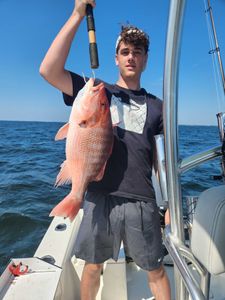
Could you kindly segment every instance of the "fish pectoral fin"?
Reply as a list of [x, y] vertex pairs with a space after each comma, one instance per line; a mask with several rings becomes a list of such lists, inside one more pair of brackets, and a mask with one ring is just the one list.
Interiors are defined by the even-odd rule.
[[67, 135], [69, 127], [69, 123], [67, 123], [61, 127], [58, 131], [55, 137], [55, 140], [61, 140], [67, 137]]
[[68, 168], [68, 164], [66, 160], [61, 164], [61, 168], [59, 174], [58, 174], [56, 179], [55, 186], [57, 187], [61, 185], [71, 183], [72, 179], [72, 175], [69, 166]]
[[104, 165], [97, 176], [96, 177], [94, 181], [99, 181], [103, 178], [105, 170], [106, 164], [106, 162]]

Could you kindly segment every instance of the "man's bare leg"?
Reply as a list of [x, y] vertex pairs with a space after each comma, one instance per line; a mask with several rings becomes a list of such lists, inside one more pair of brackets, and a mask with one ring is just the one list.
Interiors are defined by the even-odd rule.
[[95, 300], [99, 288], [100, 282], [100, 277], [103, 265], [101, 264], [95, 264], [85, 263], [85, 264], [82, 275], [81, 282], [81, 300]]
[[156, 300], [170, 300], [171, 298], [171, 293], [169, 281], [167, 275], [163, 266], [161, 266], [161, 267], [155, 270], [151, 271], [148, 272], [148, 280], [151, 291]]

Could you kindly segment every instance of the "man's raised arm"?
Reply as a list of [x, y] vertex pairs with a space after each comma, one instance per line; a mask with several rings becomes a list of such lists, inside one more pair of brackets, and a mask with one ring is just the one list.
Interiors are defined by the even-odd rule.
[[40, 73], [49, 83], [65, 93], [72, 96], [73, 92], [72, 82], [70, 74], [65, 68], [66, 59], [68, 57], [72, 42], [79, 26], [86, 14], [86, 5], [90, 4], [95, 8], [95, 1], [91, 0], [75, 0], [75, 4], [74, 9], [70, 17], [58, 34], [52, 43], [43, 60], [41, 64], [39, 69]]

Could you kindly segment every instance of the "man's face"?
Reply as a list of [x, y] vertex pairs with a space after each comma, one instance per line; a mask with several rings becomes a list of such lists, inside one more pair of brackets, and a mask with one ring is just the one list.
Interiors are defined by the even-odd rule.
[[120, 70], [121, 75], [125, 78], [135, 78], [139, 79], [141, 74], [146, 66], [147, 60], [148, 55], [145, 52], [144, 47], [140, 46], [141, 47], [130, 45], [132, 44], [126, 44], [122, 41], [120, 44], [118, 52], [115, 59], [118, 66]]

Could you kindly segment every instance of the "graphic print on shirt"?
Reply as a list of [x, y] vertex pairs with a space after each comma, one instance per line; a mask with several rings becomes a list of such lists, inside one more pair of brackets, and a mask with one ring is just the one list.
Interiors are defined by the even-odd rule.
[[117, 124], [117, 126], [123, 129], [134, 132], [140, 134], [142, 134], [146, 120], [147, 112], [147, 107], [146, 102], [142, 104], [140, 104], [131, 99], [130, 98], [130, 102], [129, 106], [127, 103], [122, 102], [121, 98], [119, 98], [114, 95], [112, 95], [110, 108], [112, 120], [113, 124]]

